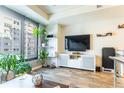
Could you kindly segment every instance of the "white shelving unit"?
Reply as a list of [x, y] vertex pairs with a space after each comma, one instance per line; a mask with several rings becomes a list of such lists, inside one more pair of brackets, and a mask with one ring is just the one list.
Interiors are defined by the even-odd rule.
[[48, 47], [46, 47], [49, 54], [48, 57], [53, 58], [57, 57], [57, 46], [56, 48], [57, 44], [57, 38], [55, 37], [50, 37], [52, 38], [48, 38]]
[[59, 53], [58, 44], [58, 38], [59, 26], [56, 24], [52, 24], [54, 25], [50, 25], [47, 27], [48, 35], [53, 35], [53, 37], [48, 38], [48, 45], [47, 49], [49, 54], [48, 60], [48, 64], [54, 64], [57, 68], [58, 64], [58, 51]]

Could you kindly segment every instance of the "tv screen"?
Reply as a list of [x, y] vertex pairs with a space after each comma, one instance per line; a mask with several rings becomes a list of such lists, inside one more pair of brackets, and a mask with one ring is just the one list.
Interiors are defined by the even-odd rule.
[[88, 49], [90, 49], [90, 35], [77, 35], [75, 36], [66, 36], [65, 39], [65, 49], [69, 51], [84, 51]]

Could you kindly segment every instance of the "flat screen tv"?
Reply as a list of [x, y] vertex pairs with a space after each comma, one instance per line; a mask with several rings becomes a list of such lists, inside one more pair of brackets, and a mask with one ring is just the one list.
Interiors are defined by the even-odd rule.
[[90, 35], [75, 35], [71, 36], [65, 36], [65, 50], [72, 51], [87, 51], [85, 50], [90, 49]]

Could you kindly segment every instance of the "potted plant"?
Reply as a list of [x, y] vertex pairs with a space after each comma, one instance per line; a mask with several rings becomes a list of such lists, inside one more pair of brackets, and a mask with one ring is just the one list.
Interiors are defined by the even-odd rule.
[[21, 55], [19, 58], [19, 61], [18, 59], [15, 69], [16, 76], [17, 75], [19, 76], [25, 74], [26, 73], [30, 73], [32, 68], [29, 63], [25, 61], [24, 56]]
[[21, 63], [17, 64], [15, 72], [18, 76], [22, 75], [26, 73], [29, 73], [31, 70], [31, 66], [26, 62]]
[[6, 54], [8, 55], [2, 54], [0, 61], [0, 68], [2, 68], [6, 73], [6, 80], [8, 80], [12, 78], [14, 78], [15, 74], [14, 76], [14, 72], [16, 65], [17, 60], [16, 55], [12, 55]]
[[41, 53], [39, 55], [41, 63], [44, 67], [46, 65], [46, 61], [48, 57], [48, 53], [47, 50], [43, 49], [39, 52]]
[[48, 40], [47, 37], [48, 33], [47, 35], [47, 31], [45, 27], [41, 28], [43, 29], [37, 28], [36, 27], [33, 31], [34, 36], [40, 38], [41, 38], [42, 42], [41, 40], [41, 46], [43, 47], [41, 47], [39, 55], [40, 61], [43, 67], [46, 63], [46, 61], [48, 57], [48, 53], [46, 48]]
[[[0, 69], [1, 67], [3, 72], [4, 70], [4, 73], [5, 77], [6, 75], [5, 80], [10, 80], [8, 78], [10, 75], [10, 72], [11, 74], [14, 70], [15, 60], [16, 60], [15, 56], [9, 55], [10, 54], [4, 55], [6, 54], [1, 54], [0, 63]], [[12, 78], [13, 77], [14, 79], [14, 75], [11, 75]], [[14, 60], [13, 61], [13, 59], [14, 59]]]
[[15, 55], [8, 54], [6, 55], [7, 54], [2, 54], [0, 57], [0, 68], [2, 68], [6, 73], [6, 80], [9, 80], [15, 77], [16, 74], [18, 74], [31, 71], [31, 65], [30, 67], [29, 63], [25, 62], [23, 58], [21, 57], [23, 56]]

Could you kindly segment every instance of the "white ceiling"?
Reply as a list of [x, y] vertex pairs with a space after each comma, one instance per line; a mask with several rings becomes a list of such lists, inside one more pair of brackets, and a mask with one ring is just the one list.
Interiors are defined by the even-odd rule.
[[100, 10], [96, 11], [94, 11], [78, 15], [70, 17], [68, 17], [58, 20], [58, 23], [64, 25], [73, 25], [82, 23], [86, 24], [84, 23], [93, 23], [99, 21], [114, 19], [115, 17], [115, 19], [122, 18], [124, 17], [124, 5], [120, 5], [122, 6], [116, 6]]
[[[84, 22], [84, 23], [94, 21], [101, 20], [105, 18], [109, 18], [110, 15], [111, 17], [115, 15], [116, 15], [116, 11], [113, 11], [113, 7], [117, 7], [116, 6], [108, 5], [104, 5], [101, 7], [97, 8], [97, 5], [39, 5], [38, 7], [49, 15], [50, 15], [49, 22], [52, 22], [64, 25], [68, 25], [77, 24]], [[112, 13], [111, 11], [110, 9], [112, 9]], [[111, 14], [113, 13], [114, 15]]]
[[77, 8], [81, 8], [85, 6], [86, 5], [39, 5], [39, 7], [43, 10], [48, 14], [49, 14], [49, 15], [58, 13], [67, 11], [73, 9]]
[[[27, 15], [26, 16], [38, 21], [39, 22], [41, 22], [45, 24], [46, 22], [46, 24], [52, 22], [53, 22], [64, 25], [72, 25], [77, 24], [91, 22], [89, 23], [102, 20], [107, 20], [113, 18], [117, 18], [124, 17], [124, 5], [120, 6], [106, 6], [98, 9], [95, 5], [79, 5], [81, 6], [73, 5], [69, 6], [71, 5], [66, 6], [68, 5], [59, 5], [55, 6], [49, 5], [38, 5], [40, 6], [36, 6], [31, 8], [28, 6], [7, 6], [8, 8], [13, 9], [13, 10], [23, 14], [23, 15]], [[44, 17], [42, 17], [43, 12], [47, 14], [50, 14], [49, 19], [47, 19]], [[24, 10], [26, 11], [23, 11]]]
[[[33, 10], [31, 7], [32, 6], [20, 5], [5, 5], [5, 7], [6, 7], [13, 10], [13, 11], [17, 11], [16, 12], [21, 14], [39, 23], [44, 24], [48, 24], [48, 21], [44, 16], [40, 14], [40, 11], [43, 15], [42, 11], [39, 10], [38, 12]], [[37, 8], [36, 8], [37, 10], [39, 9]], [[35, 6], [34, 5], [34, 7], [35, 7]]]

